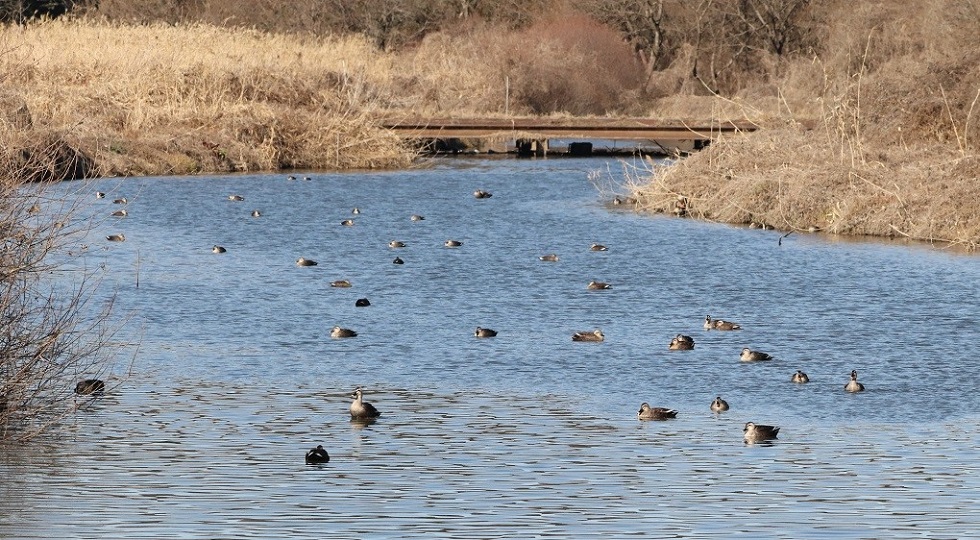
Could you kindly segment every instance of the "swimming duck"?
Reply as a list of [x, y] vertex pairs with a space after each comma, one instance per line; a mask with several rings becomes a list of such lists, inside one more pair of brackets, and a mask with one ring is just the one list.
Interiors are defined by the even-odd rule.
[[228, 200], [233, 201], [244, 201], [245, 199], [243, 196], [235, 194], [228, 196]]
[[651, 407], [648, 403], [644, 402], [641, 405], [637, 415], [639, 420], [664, 420], [676, 418], [678, 411], [676, 410], [660, 407]]
[[413, 221], [421, 221], [425, 219], [423, 215], [414, 214], [410, 216], [410, 220]]
[[743, 348], [740, 356], [740, 360], [748, 362], [755, 361], [766, 361], [774, 359], [772, 356], [766, 353], [759, 351], [755, 351], [750, 349], [746, 347], [747, 348]]
[[581, 332], [577, 332], [572, 336], [572, 340], [582, 342], [600, 342], [604, 341], [604, 335], [600, 329], [595, 330], [590, 332], [586, 331]]
[[296, 180], [296, 177], [293, 175], [289, 175], [288, 177], [287, 175], [287, 180], [291, 181]]
[[330, 458], [327, 452], [322, 445], [319, 445], [315, 448], [310, 450], [306, 453], [305, 460], [305, 464], [321, 464], [329, 462]]
[[346, 338], [355, 337], [359, 334], [353, 330], [336, 326], [331, 330], [331, 338]]
[[357, 215], [361, 213], [361, 212], [358, 207], [354, 207], [352, 210], [352, 214]]
[[315, 261], [301, 257], [296, 261], [297, 266], [315, 266], [319, 264]]
[[604, 245], [599, 244], [597, 243], [593, 243], [590, 247], [590, 251], [598, 252], [599, 251], [608, 251], [608, 248]]
[[482, 190], [476, 190], [474, 193], [474, 197], [478, 199], [481, 199], [488, 198], [492, 197], [492, 193]]
[[345, 219], [339, 223], [343, 226], [353, 226], [354, 224], [354, 220], [350, 219]]
[[693, 350], [695, 346], [694, 339], [690, 336], [681, 334], [677, 334], [671, 341], [669, 345], [669, 350]]
[[454, 247], [459, 247], [463, 245], [464, 244], [460, 241], [450, 239], [445, 242], [444, 245], [451, 248]]
[[860, 392], [866, 390], [863, 384], [857, 381], [857, 370], [852, 370], [850, 374], [850, 381], [845, 385], [844, 389], [849, 392]]
[[393, 240], [389, 242], [388, 246], [391, 248], [403, 248], [407, 245], [405, 243], [400, 241]]
[[357, 387], [351, 396], [354, 400], [350, 406], [350, 412], [352, 419], [361, 420], [375, 419], [382, 414], [371, 404], [363, 401], [362, 397], [363, 393], [361, 387]]
[[104, 199], [106, 195], [104, 192], [96, 192], [96, 195], [97, 199]]
[[124, 209], [120, 210], [119, 210], [112, 213], [111, 216], [116, 217], [124, 217], [128, 216], [128, 211]]
[[330, 286], [337, 288], [349, 288], [353, 286], [349, 280], [338, 280], [331, 282]]
[[218, 245], [214, 245], [212, 249], [212, 252], [218, 254], [222, 253], [226, 253], [226, 248], [223, 247]]
[[393, 260], [393, 264], [395, 264], [399, 265], [404, 264], [404, 262], [401, 258], [396, 256]]
[[798, 370], [791, 376], [791, 382], [801, 384], [808, 383], [809, 379], [808, 375], [800, 370]]
[[261, 217], [262, 214], [260, 210], [256, 209], [251, 212], [251, 216], [254, 217]]
[[117, 198], [112, 201], [114, 205], [115, 204], [127, 204], [128, 202], [129, 201], [125, 198]]
[[551, 253], [553, 254], [547, 254], [539, 257], [539, 260], [546, 262], [555, 262], [559, 261], [559, 256], [558, 258], [557, 254]]
[[611, 289], [612, 287], [609, 283], [594, 281], [590, 281], [587, 285], [587, 290], [600, 290]]
[[367, 307], [371, 305], [370, 301], [366, 298], [360, 298], [355, 301], [355, 307]]
[[77, 383], [74, 392], [80, 395], [90, 395], [104, 392], [105, 384], [102, 380], [96, 379], [86, 379]]
[[493, 337], [497, 336], [497, 332], [491, 329], [483, 328], [478, 326], [475, 331], [475, 336], [479, 338], [486, 338]]
[[712, 402], [710, 406], [710, 410], [714, 412], [720, 412], [729, 410], [729, 406], [728, 402], [723, 399], [718, 395]]
[[124, 242], [125, 238], [124, 234], [119, 233], [121, 234], [114, 234], [106, 236], [106, 240], [113, 242]]
[[743, 432], [744, 440], [747, 442], [754, 442], [767, 440], [776, 438], [780, 428], [775, 426], [765, 425], [757, 425], [752, 422], [747, 422], [744, 427]]
[[736, 323], [719, 319], [713, 319], [707, 314], [705, 318], [704, 328], [728, 331], [738, 330], [742, 329], [740, 325]]

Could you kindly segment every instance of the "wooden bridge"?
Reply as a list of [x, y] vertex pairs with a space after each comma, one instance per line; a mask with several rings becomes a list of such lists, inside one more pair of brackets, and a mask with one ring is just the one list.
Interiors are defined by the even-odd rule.
[[513, 141], [518, 155], [547, 155], [551, 139], [582, 141], [569, 144], [569, 153], [579, 155], [592, 154], [592, 141], [636, 141], [638, 146], [652, 146], [665, 152], [698, 150], [720, 136], [756, 130], [756, 125], [729, 123], [688, 125], [647, 118], [466, 118], [434, 118], [388, 121], [381, 123], [384, 127], [404, 138], [426, 141], [436, 148], [440, 143], [447, 148], [452, 148], [451, 142], [463, 139], [485, 139], [490, 142]]

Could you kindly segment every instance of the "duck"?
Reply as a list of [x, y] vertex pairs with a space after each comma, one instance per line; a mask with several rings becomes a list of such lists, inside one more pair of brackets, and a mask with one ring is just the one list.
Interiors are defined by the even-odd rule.
[[451, 240], [448, 240], [444, 243], [445, 247], [453, 248], [454, 247], [459, 247], [463, 245], [463, 242], [455, 240], [449, 239]]
[[245, 199], [243, 196], [235, 194], [228, 196], [228, 200], [233, 201], [244, 201]]
[[417, 214], [414, 214], [410, 216], [410, 220], [414, 222], [425, 220], [425, 217], [421, 215]]
[[388, 243], [388, 247], [391, 248], [403, 248], [407, 245], [403, 242], [395, 240], [393, 240]]
[[712, 319], [710, 315], [706, 315], [705, 319], [704, 328], [728, 331], [740, 330], [741, 326], [736, 323], [719, 319]]
[[772, 356], [766, 353], [759, 351], [755, 351], [750, 349], [746, 347], [747, 348], [743, 348], [740, 356], [740, 360], [748, 362], [757, 361], [766, 361], [774, 359]]
[[843, 388], [848, 392], [860, 392], [866, 390], [863, 384], [857, 381], [857, 370], [852, 370], [850, 374], [850, 381]]
[[355, 337], [358, 335], [356, 331], [338, 326], [334, 326], [330, 334], [332, 338], [348, 338]]
[[613, 287], [608, 283], [596, 281], [590, 281], [587, 285], [587, 290], [601, 290], [610, 289]]
[[358, 207], [354, 207], [352, 210], [352, 214], [357, 215], [361, 213], [361, 212]]
[[316, 266], [319, 264], [315, 261], [301, 257], [296, 261], [297, 266]]
[[125, 235], [120, 233], [121, 234], [113, 234], [106, 236], [106, 239], [111, 242], [124, 242], [125, 240]]
[[644, 402], [641, 405], [637, 414], [638, 420], [664, 420], [676, 418], [678, 412], [677, 410], [660, 407], [651, 407], [648, 403]]
[[791, 376], [791, 382], [801, 384], [808, 383], [809, 379], [808, 375], [800, 370], [798, 370]]
[[353, 226], [354, 224], [354, 220], [352, 219], [345, 219], [339, 223], [343, 226]]
[[126, 204], [128, 203], [128, 199], [126, 198], [119, 198], [112, 200], [113, 204]]
[[256, 209], [251, 212], [251, 216], [254, 217], [261, 217], [262, 215], [261, 211], [257, 209]]
[[305, 460], [305, 464], [321, 464], [329, 462], [330, 458], [327, 452], [322, 445], [319, 445], [315, 448], [310, 450], [306, 453]]
[[396, 256], [393, 260], [392, 263], [398, 265], [404, 264], [404, 262], [401, 258]]
[[723, 399], [718, 395], [712, 402], [710, 406], [710, 410], [714, 412], [720, 412], [729, 410], [729, 406], [728, 402]]
[[355, 301], [355, 307], [367, 307], [371, 305], [371, 304], [368, 298], [360, 298]]
[[497, 331], [487, 328], [477, 327], [474, 334], [478, 338], [486, 338], [493, 337], [497, 336]]
[[672, 210], [672, 213], [678, 217], [683, 217], [687, 214], [688, 202], [687, 197], [680, 195], [676, 201]]
[[669, 350], [693, 350], [695, 346], [694, 339], [690, 336], [681, 334], [677, 334], [671, 341], [668, 347]]
[[590, 247], [590, 251], [598, 252], [601, 251], [608, 251], [608, 247], [604, 245], [596, 243], [593, 243]]
[[214, 245], [212, 248], [212, 252], [218, 254], [222, 253], [226, 253], [227, 249], [223, 247], [218, 245]]
[[557, 254], [552, 253], [550, 254], [543, 255], [539, 257], [539, 260], [545, 262], [558, 262], [559, 258]]
[[341, 288], [348, 288], [352, 287], [351, 281], [347, 280], [337, 280], [330, 283], [330, 287]]
[[103, 192], [97, 191], [96, 194], [96, 198], [99, 199], [104, 199], [106, 196], [107, 195]]
[[600, 329], [596, 329], [593, 331], [588, 331], [576, 332], [572, 337], [572, 341], [587, 342], [600, 342], [604, 341], [604, 335]]
[[363, 401], [363, 393], [361, 387], [357, 387], [351, 395], [354, 400], [351, 404], [349, 409], [352, 419], [359, 420], [369, 420], [378, 418], [382, 414], [371, 404]]
[[753, 442], [776, 439], [780, 428], [775, 426], [765, 425], [758, 425], [751, 422], [747, 422], [744, 427], [743, 432], [743, 437], [746, 442]]
[[481, 189], [479, 189], [474, 192], [474, 197], [478, 199], [481, 199], [488, 198], [492, 197], [492, 193], [485, 191]]
[[287, 175], [287, 180], [292, 181], [296, 180], [296, 176], [294, 175], [289, 175], [288, 177]]
[[126, 209], [122, 209], [112, 213], [111, 216], [116, 217], [124, 217], [128, 216], [128, 212]]
[[80, 395], [89, 395], [102, 393], [105, 389], [105, 382], [99, 379], [85, 379], [77, 383], [74, 392]]

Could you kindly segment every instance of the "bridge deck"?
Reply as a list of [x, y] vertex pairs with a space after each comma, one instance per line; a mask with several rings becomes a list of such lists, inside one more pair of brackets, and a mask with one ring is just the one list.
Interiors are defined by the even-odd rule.
[[383, 122], [383, 126], [403, 137], [412, 138], [581, 138], [620, 140], [709, 140], [724, 134], [755, 130], [756, 126], [749, 124], [723, 123], [712, 125], [685, 125], [647, 118], [627, 118], [617, 119], [595, 118], [568, 118], [462, 119], [435, 118], [426, 120], [414, 119]]

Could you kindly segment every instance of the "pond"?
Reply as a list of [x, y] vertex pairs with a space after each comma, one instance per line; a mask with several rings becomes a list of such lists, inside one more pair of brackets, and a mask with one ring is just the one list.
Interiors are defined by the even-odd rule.
[[[0, 538], [292, 538], [439, 537], [450, 538], [575, 537], [965, 537], [980, 530], [980, 458], [977, 369], [979, 264], [976, 257], [895, 243], [839, 242], [829, 237], [749, 229], [623, 211], [589, 181], [590, 172], [617, 179], [621, 163], [597, 159], [498, 160], [460, 159], [406, 171], [115, 179], [63, 187], [86, 198], [85, 211], [101, 218], [84, 240], [88, 250], [69, 264], [104, 271], [100, 295], [115, 294], [120, 352], [106, 394], [74, 417], [71, 426], [25, 446], [0, 446]], [[347, 409], [356, 386], [383, 414], [374, 424], [352, 423]], [[747, 421], [780, 426], [778, 440], [746, 445], [742, 428]], [[641, 402], [678, 410], [673, 421], [638, 421]], [[330, 463], [306, 466], [303, 455], [318, 444], [329, 450]], [[705, 315], [739, 322], [739, 331], [705, 330]], [[677, 333], [694, 337], [694, 350], [669, 351], [668, 344]], [[572, 334], [599, 328], [606, 338], [602, 343], [573, 342]], [[740, 362], [744, 346], [773, 355], [769, 362]], [[867, 391], [850, 395], [842, 389], [855, 369]], [[732, 409], [716, 414], [708, 409], [715, 396], [725, 397]], [[334, 326], [354, 329], [356, 338], [331, 339]], [[789, 382], [798, 368], [810, 376], [808, 385]], [[476, 327], [495, 329], [497, 337], [476, 339]], [[587, 290], [592, 280], [610, 283], [610, 290]], [[317, 266], [297, 266], [299, 257], [317, 260]], [[125, 234], [125, 242], [106, 242], [109, 234]], [[108, 217], [124, 205], [128, 216]]]

